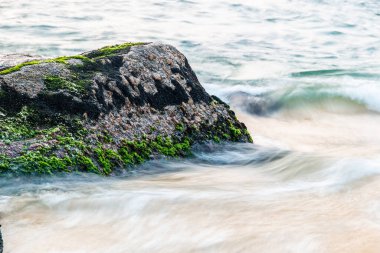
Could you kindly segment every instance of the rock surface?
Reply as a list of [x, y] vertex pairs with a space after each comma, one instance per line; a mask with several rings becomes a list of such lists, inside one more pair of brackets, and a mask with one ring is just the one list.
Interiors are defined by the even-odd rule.
[[46, 60], [30, 60], [31, 56], [20, 58], [14, 56], [0, 58], [0, 138], [0, 172], [40, 174], [76, 170], [88, 171], [109, 175], [120, 169], [161, 155], [170, 156], [183, 156], [189, 154], [192, 143], [210, 140], [217, 142], [226, 141], [251, 142], [251, 138], [244, 124], [239, 122], [228, 106], [216, 97], [209, 95], [202, 87], [184, 55], [172, 46], [158, 43], [127, 43], [120, 45], [106, 47], [79, 55]]
[[3, 242], [1, 230], [1, 224], [0, 226], [0, 253], [3, 253]]
[[11, 67], [22, 63], [24, 62], [36, 60], [41, 60], [42, 58], [43, 57], [28, 55], [30, 54], [13, 54], [1, 55], [0, 53], [0, 71]]

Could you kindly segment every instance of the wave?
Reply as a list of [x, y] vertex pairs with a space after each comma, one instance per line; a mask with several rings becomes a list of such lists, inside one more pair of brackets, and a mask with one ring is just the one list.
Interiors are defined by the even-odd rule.
[[298, 78], [309, 77], [342, 77], [344, 76], [356, 78], [361, 78], [372, 79], [376, 80], [380, 79], [380, 74], [376, 73], [372, 73], [371, 71], [360, 71], [348, 69], [324, 69], [320, 70], [314, 70], [295, 72], [290, 74], [290, 77]]
[[342, 69], [328, 69], [324, 70], [316, 70], [304, 71], [292, 73], [291, 72], [290, 76], [295, 77], [305, 77], [314, 76], [331, 75], [338, 75], [346, 72], [346, 70]]
[[291, 111], [295, 110], [300, 111], [311, 111], [315, 110], [333, 113], [347, 114], [358, 113], [365, 113], [370, 111], [368, 107], [362, 102], [349, 97], [342, 94], [336, 93], [320, 92], [316, 90], [312, 89], [308, 89], [297, 92], [286, 92], [285, 94], [281, 94], [277, 98], [275, 94], [271, 99], [274, 101], [272, 108], [274, 109]]
[[373, 113], [380, 112], [380, 105], [377, 107], [377, 102], [370, 97], [359, 91], [355, 93], [348, 89], [344, 89], [336, 88], [335, 91], [332, 87], [328, 88], [319, 86], [321, 87], [293, 87], [277, 91], [264, 94], [254, 95], [244, 92], [235, 92], [229, 95], [228, 98], [234, 106], [238, 107], [252, 114], [262, 116], [270, 115], [274, 113], [287, 111], [288, 112], [296, 111], [298, 113], [302, 112], [309, 113], [315, 113], [315, 111], [319, 111], [331, 113], [344, 114]]

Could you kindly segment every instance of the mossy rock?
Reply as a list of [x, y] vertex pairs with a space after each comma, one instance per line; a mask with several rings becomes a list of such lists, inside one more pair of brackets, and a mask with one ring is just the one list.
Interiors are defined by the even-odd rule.
[[142, 163], [147, 160], [162, 157], [184, 157], [190, 155], [192, 145], [197, 142], [211, 141], [252, 142], [251, 137], [243, 123], [239, 122], [235, 115], [226, 104], [216, 97], [210, 96], [202, 87], [184, 55], [171, 46], [157, 43], [126, 43], [118, 45], [105, 47], [75, 56], [28, 61], [0, 70], [0, 175], [15, 174], [31, 174], [36, 175], [78, 171], [95, 173], [108, 176]]

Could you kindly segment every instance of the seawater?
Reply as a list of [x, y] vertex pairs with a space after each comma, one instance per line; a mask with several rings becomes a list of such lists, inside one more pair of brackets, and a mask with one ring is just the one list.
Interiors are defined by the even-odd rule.
[[380, 251], [380, 32], [380, 2], [376, 0], [362, 1], [285, 0], [231, 1], [196, 0], [162, 1], [145, 0], [141, 1], [100, 0], [36, 1], [0, 1], [0, 53], [27, 53], [50, 57], [75, 54], [106, 45], [130, 41], [159, 41], [172, 44], [185, 53], [206, 90], [228, 102], [253, 135], [255, 144], [206, 145], [195, 147], [193, 158], [155, 161], [149, 162], [122, 177], [102, 178], [92, 175], [72, 175], [49, 178], [0, 179], [0, 220], [7, 253], [60, 252], [166, 252], [376, 252]]

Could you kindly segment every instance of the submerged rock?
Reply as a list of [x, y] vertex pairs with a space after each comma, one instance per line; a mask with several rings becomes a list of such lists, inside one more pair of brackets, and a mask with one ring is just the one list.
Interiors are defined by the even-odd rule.
[[157, 43], [127, 43], [120, 45], [106, 47], [76, 56], [29, 61], [29, 57], [17, 59], [11, 58], [19, 65], [12, 66], [4, 64], [0, 71], [0, 172], [40, 174], [76, 170], [93, 172], [108, 175], [119, 169], [162, 155], [167, 156], [184, 156], [189, 154], [192, 143], [211, 140], [216, 142], [223, 141], [251, 142], [251, 138], [244, 124], [238, 121], [233, 111], [217, 97], [211, 96], [202, 87], [184, 55], [171, 46]]

